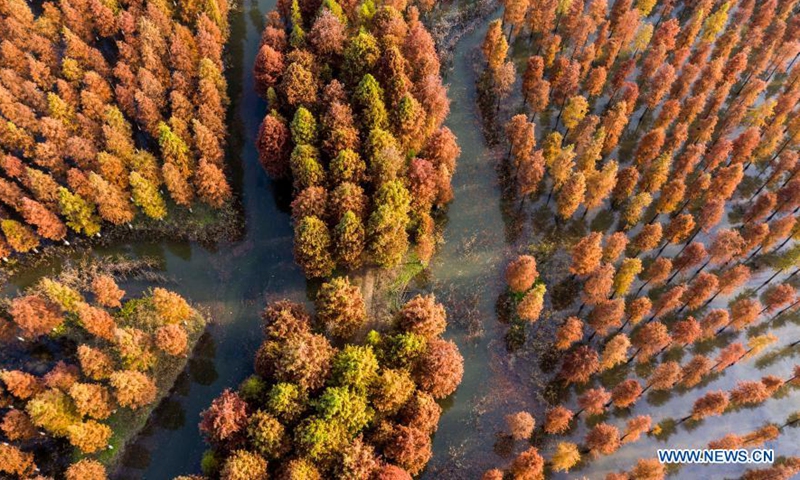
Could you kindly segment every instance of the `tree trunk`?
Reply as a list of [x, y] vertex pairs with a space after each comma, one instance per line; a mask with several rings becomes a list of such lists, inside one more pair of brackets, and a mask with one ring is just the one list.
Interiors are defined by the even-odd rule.
[[765, 281], [756, 289], [754, 293], [757, 293], [762, 288], [768, 284], [777, 276], [783, 271], [783, 267], [782, 269], [777, 270], [772, 276]]
[[639, 287], [636, 293], [636, 295], [637, 297], [642, 290], [642, 289], [650, 283], [650, 280], [647, 280]]
[[555, 125], [554, 130], [557, 130], [561, 116], [562, 116], [563, 110], [565, 106], [567, 99], [565, 98], [561, 103]]
[[705, 308], [707, 306], [720, 294], [720, 290], [718, 290], [715, 294], [704, 303], [701, 308]]
[[711, 259], [708, 259], [690, 278], [684, 283], [690, 283], [699, 273], [703, 271], [705, 267], [709, 264], [710, 260]]
[[648, 105], [640, 117], [637, 123], [636, 128], [634, 131], [634, 133], [638, 132], [639, 129], [641, 125], [643, 119], [649, 111], [650, 110], [650, 106]]
[[754, 250], [754, 252], [742, 263], [747, 263], [756, 255], [762, 250], [763, 246], [759, 245], [759, 247]]

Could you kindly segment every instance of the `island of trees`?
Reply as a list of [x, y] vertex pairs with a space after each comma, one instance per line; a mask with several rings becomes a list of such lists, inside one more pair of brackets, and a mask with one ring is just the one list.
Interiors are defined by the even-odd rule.
[[460, 151], [453, 133], [442, 125], [449, 111], [449, 102], [440, 75], [440, 64], [431, 36], [420, 20], [418, 8], [429, 9], [432, 5], [408, 5], [406, 1], [338, 3], [334, 0], [279, 1], [278, 10], [269, 14], [254, 68], [257, 90], [267, 99], [269, 111], [260, 128], [257, 144], [264, 169], [274, 178], [291, 179], [294, 190], [292, 213], [295, 226], [294, 254], [296, 260], [308, 277], [329, 277], [335, 268], [347, 271], [365, 265], [391, 268], [408, 258], [427, 264], [435, 248], [433, 211], [450, 202], [452, 195], [450, 183]]
[[455, 392], [463, 376], [463, 360], [455, 343], [441, 338], [448, 324], [444, 308], [430, 295], [418, 295], [406, 302], [389, 322], [369, 319], [360, 290], [342, 276], [323, 284], [316, 298], [316, 315], [309, 315], [301, 305], [284, 300], [269, 305], [262, 314], [265, 339], [255, 357], [255, 374], [245, 380], [237, 391], [225, 390], [202, 415], [200, 428], [211, 448], [203, 457], [202, 470], [210, 478], [261, 480], [269, 478], [306, 479], [339, 478], [364, 479], [409, 479], [423, 470], [431, 456], [431, 436], [436, 430], [442, 409], [437, 402]]
[[143, 428], [153, 408], [168, 392], [185, 365], [192, 347], [205, 329], [205, 319], [178, 294], [158, 286], [139, 298], [126, 299], [126, 292], [119, 288], [113, 276], [93, 268], [56, 277], [45, 277], [3, 305], [9, 319], [0, 319], [0, 340], [2, 367], [0, 371], [0, 427], [3, 441], [0, 445], [0, 471], [4, 478], [65, 478], [69, 480], [105, 480], [107, 467], [114, 466], [127, 443]]

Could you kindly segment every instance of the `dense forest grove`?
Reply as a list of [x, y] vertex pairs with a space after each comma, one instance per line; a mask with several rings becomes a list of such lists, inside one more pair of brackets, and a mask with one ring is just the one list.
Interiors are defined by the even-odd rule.
[[269, 111], [262, 124], [257, 144], [263, 166], [273, 178], [291, 178], [294, 189], [291, 211], [295, 224], [294, 257], [308, 277], [328, 277], [336, 267], [348, 272], [364, 264], [390, 268], [408, 260], [407, 252], [413, 239], [413, 258], [427, 266], [435, 247], [433, 209], [441, 208], [452, 199], [451, 180], [460, 151], [454, 134], [442, 124], [449, 111], [449, 102], [440, 75], [440, 63], [432, 38], [419, 18], [420, 11], [432, 8], [429, 4], [407, 5], [406, 0], [337, 4], [335, 0], [280, 1], [276, 12], [269, 13], [254, 71], [257, 90], [268, 99]]
[[[98, 269], [84, 268], [53, 278], [45, 277], [24, 292], [7, 301], [10, 320], [3, 319], [0, 327], [3, 343], [1, 379], [3, 416], [0, 425], [4, 439], [0, 447], [0, 471], [12, 478], [46, 478], [39, 473], [47, 472], [59, 477], [74, 480], [106, 478], [106, 466], [129, 439], [134, 424], [141, 425], [184, 363], [190, 342], [194, 342], [206, 326], [204, 318], [179, 295], [160, 287], [141, 297], [124, 300], [126, 292], [118, 287], [113, 275]], [[55, 346], [58, 355], [48, 361], [43, 375], [11, 367], [25, 352], [29, 341]]]
[[[205, 400], [186, 420], [180, 401], [176, 431], [187, 421], [199, 444], [182, 480], [409, 480], [419, 478], [503, 480], [721, 478], [788, 480], [800, 474], [799, 438], [800, 258], [800, 0], [243, 0], [0, 0], [0, 479], [102, 480], [132, 478], [126, 456], [139, 439], [157, 431], [159, 408], [178, 392]], [[660, 463], [657, 448], [754, 449], [775, 448], [775, 463], [718, 467]], [[200, 374], [192, 361], [204, 344], [225, 343], [228, 334], [247, 363], [246, 372], [213, 368], [205, 390], [189, 390]], [[458, 214], [493, 200], [505, 231], [487, 233], [483, 218], [457, 223]], [[209, 241], [201, 233], [234, 219], [251, 231]], [[252, 234], [257, 202], [275, 202], [269, 228]], [[442, 76], [468, 75], [469, 90], [454, 97]], [[175, 275], [179, 263], [200, 265], [211, 281]], [[469, 298], [443, 267], [462, 275], [478, 273]], [[247, 261], [258, 264], [260, 284], [237, 285]], [[150, 453], [152, 463], [178, 462], [169, 451], [186, 436]], [[250, 313], [248, 325], [225, 323], [241, 309]], [[250, 132], [242, 103], [259, 109]], [[280, 283], [295, 276], [302, 286], [300, 294]], [[251, 161], [261, 179], [241, 179]], [[457, 44], [474, 31], [473, 47], [458, 49]], [[493, 168], [486, 178], [474, 174], [485, 163]], [[274, 251], [292, 251], [285, 265]], [[453, 54], [469, 66], [456, 71]], [[245, 24], [258, 29], [250, 43]]]
[[36, 3], [36, 13], [25, 0], [5, 0], [0, 7], [0, 170], [0, 218], [0, 257], [37, 251], [39, 244], [66, 240], [70, 230], [80, 235], [95, 236], [107, 225], [129, 225], [145, 218], [163, 221], [175, 208], [190, 208], [199, 202], [221, 209], [232, 195], [224, 170], [227, 97], [222, 55], [228, 32], [226, 0], [198, 2], [79, 0]]
[[[738, 383], [725, 390], [703, 388], [739, 363], [748, 363], [780, 340], [770, 328], [800, 304], [795, 277], [800, 269], [800, 226], [795, 219], [800, 207], [798, 148], [800, 141], [800, 69], [794, 67], [800, 53], [800, 21], [796, 0], [689, 1], [607, 0], [544, 1], [506, 0], [501, 17], [490, 23], [481, 47], [484, 70], [479, 83], [481, 108], [488, 135], [501, 145], [506, 199], [523, 223], [530, 210], [536, 219], [526, 250], [507, 264], [507, 292], [502, 300], [512, 321], [507, 337], [511, 351], [525, 343], [526, 325], [546, 320], [549, 363], [548, 407], [537, 424], [528, 412], [507, 416], [509, 433], [516, 439], [533, 439], [547, 451], [533, 446], [521, 452], [505, 470], [488, 470], [483, 479], [540, 478], [544, 471], [566, 473], [649, 437], [665, 441], [683, 425], [689, 430], [741, 409], [756, 407], [793, 389], [800, 378], [800, 366], [758, 377], [737, 376]], [[770, 423], [746, 435], [731, 433], [708, 444], [709, 448], [753, 448], [777, 439], [799, 420], [795, 413], [782, 424]], [[669, 471], [656, 458], [641, 458], [626, 471], [608, 474], [607, 479], [662, 479]], [[800, 458], [792, 456], [769, 468], [747, 472], [747, 479], [788, 479], [800, 472]], [[674, 390], [685, 396], [682, 417], [672, 418], [659, 414], [657, 399]], [[566, 268], [553, 275], [555, 250], [566, 251]], [[649, 402], [654, 408], [638, 409], [636, 404]]]

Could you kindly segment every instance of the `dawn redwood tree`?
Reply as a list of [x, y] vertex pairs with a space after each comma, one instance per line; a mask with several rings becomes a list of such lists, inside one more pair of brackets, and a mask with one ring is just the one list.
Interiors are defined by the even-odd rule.
[[506, 425], [512, 438], [516, 440], [524, 440], [530, 438], [533, 432], [535, 425], [535, 420], [531, 414], [527, 412], [522, 411], [513, 414], [509, 414], [505, 416]]
[[551, 460], [552, 469], [556, 472], [567, 472], [580, 462], [581, 457], [578, 445], [568, 442], [559, 442], [556, 447], [556, 450], [553, 454]]
[[156, 386], [152, 379], [145, 374], [141, 372], [130, 370], [123, 370], [112, 373], [110, 377], [111, 386], [113, 387], [116, 400], [121, 406], [136, 409], [151, 403], [155, 400], [157, 392]]
[[617, 384], [611, 392], [611, 401], [616, 408], [626, 408], [634, 404], [642, 394], [643, 389], [639, 381], [632, 379], [628, 379]]
[[461, 380], [464, 371], [463, 360], [456, 345], [451, 341], [437, 340], [429, 343], [427, 353], [421, 358], [419, 370], [416, 381], [422, 389], [427, 391], [435, 398], [443, 398], [454, 392]]
[[689, 418], [698, 421], [711, 416], [717, 416], [722, 414], [728, 406], [729, 402], [729, 396], [727, 392], [719, 391], [712, 391], [697, 399], [693, 405], [692, 412]]
[[559, 191], [557, 199], [557, 210], [560, 217], [565, 220], [571, 218], [584, 200], [586, 189], [586, 180], [585, 175], [581, 172], [577, 172], [570, 176]]
[[539, 276], [536, 266], [536, 259], [530, 255], [521, 255], [506, 266], [506, 282], [511, 290], [517, 293], [521, 293], [530, 289]]
[[544, 297], [546, 290], [545, 284], [538, 284], [528, 291], [517, 305], [517, 315], [523, 320], [530, 322], [534, 322], [538, 320], [544, 307]]
[[687, 346], [692, 344], [699, 338], [702, 333], [702, 325], [694, 317], [690, 316], [671, 325], [670, 334], [674, 343], [678, 345]]
[[585, 438], [585, 444], [593, 456], [606, 455], [613, 454], [620, 446], [620, 436], [618, 428], [612, 425], [605, 423], [599, 423], [588, 432]]
[[615, 296], [624, 296], [628, 291], [636, 276], [642, 272], [642, 263], [640, 259], [636, 258], [625, 258], [618, 269], [614, 278], [613, 287]]
[[603, 237], [601, 233], [593, 232], [583, 238], [577, 243], [573, 247], [571, 252], [572, 256], [572, 263], [570, 267], [570, 272], [574, 275], [578, 275], [582, 276], [587, 275], [594, 271], [600, 264], [602, 258], [603, 252], [601, 244]]
[[329, 252], [331, 241], [329, 230], [323, 221], [316, 217], [311, 216], [302, 218], [295, 228], [295, 257], [305, 272], [307, 276], [314, 277], [328, 276], [332, 271], [335, 264]]
[[606, 299], [598, 302], [594, 307], [590, 313], [587, 322], [597, 334], [604, 336], [613, 328], [617, 328], [621, 326], [625, 311], [625, 304], [623, 299], [619, 298], [614, 300]]
[[510, 469], [511, 473], [517, 478], [541, 478], [544, 474], [544, 466], [545, 462], [544, 458], [540, 455], [535, 447], [531, 447], [518, 455], [512, 462]]
[[612, 264], [605, 263], [594, 271], [586, 280], [583, 285], [582, 298], [584, 304], [591, 305], [595, 305], [600, 301], [606, 299], [610, 295], [612, 290], [615, 270]]
[[559, 350], [567, 350], [575, 343], [581, 340], [583, 337], [584, 324], [578, 317], [568, 317], [560, 327], [556, 330], [556, 336], [555, 347]]
[[529, 57], [523, 77], [523, 91], [524, 101], [533, 113], [533, 117], [542, 112], [548, 107], [550, 95], [550, 82], [543, 77], [544, 71], [544, 59], [538, 55]]
[[34, 337], [47, 334], [60, 325], [64, 320], [61, 312], [59, 308], [49, 301], [37, 295], [30, 295], [15, 298], [11, 303], [9, 312], [14, 322], [22, 329], [26, 336]]
[[405, 330], [422, 336], [429, 339], [436, 337], [442, 334], [446, 327], [446, 315], [443, 306], [437, 303], [433, 295], [422, 296], [418, 295], [405, 303], [398, 313], [398, 324]]
[[317, 315], [327, 331], [336, 338], [348, 338], [355, 334], [367, 321], [366, 307], [359, 288], [350, 284], [348, 277], [340, 277], [323, 284], [316, 298]]
[[638, 297], [628, 302], [626, 306], [626, 312], [627, 318], [626, 322], [636, 325], [644, 319], [644, 317], [650, 313], [652, 309], [652, 301], [647, 297]]
[[632, 344], [637, 350], [635, 356], [640, 363], [648, 361], [651, 357], [667, 347], [672, 341], [667, 328], [663, 323], [657, 321], [653, 321], [642, 326], [632, 337]]
[[607, 405], [611, 399], [611, 393], [602, 387], [597, 387], [599, 388], [588, 389], [577, 399], [577, 403], [580, 408], [577, 414], [584, 412], [588, 415], [602, 415], [607, 410]]
[[211, 407], [201, 414], [202, 420], [200, 424], [200, 428], [210, 441], [216, 443], [227, 443], [234, 445], [241, 440], [239, 436], [244, 435], [247, 424], [247, 405], [236, 393], [226, 389], [219, 397], [212, 402]]
[[616, 261], [625, 250], [629, 242], [627, 235], [623, 232], [616, 232], [605, 237], [605, 244], [602, 251], [602, 261], [612, 263]]
[[592, 375], [598, 371], [600, 367], [598, 354], [595, 350], [588, 346], [584, 345], [579, 347], [571, 352], [567, 353], [564, 357], [561, 369], [559, 376], [568, 383], [586, 383]]
[[607, 370], [624, 363], [628, 360], [628, 351], [632, 345], [627, 335], [623, 333], [619, 333], [607, 342], [602, 352], [600, 365], [602, 370]]
[[546, 413], [546, 417], [544, 429], [547, 434], [561, 434], [567, 431], [574, 416], [574, 413], [565, 407], [559, 405], [549, 409]]

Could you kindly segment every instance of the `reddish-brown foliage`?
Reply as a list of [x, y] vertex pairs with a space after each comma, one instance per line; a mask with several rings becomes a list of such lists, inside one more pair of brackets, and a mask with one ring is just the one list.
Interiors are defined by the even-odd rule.
[[288, 176], [290, 171], [289, 166], [289, 155], [291, 150], [289, 129], [284, 121], [273, 115], [267, 115], [260, 126], [257, 143], [259, 154], [259, 159], [262, 165], [269, 175], [275, 178], [284, 178]]
[[12, 441], [22, 440], [23, 441], [33, 438], [37, 432], [36, 428], [31, 421], [29, 416], [21, 410], [12, 409], [6, 413], [0, 425], [0, 428], [8, 439]]
[[615, 452], [620, 446], [620, 437], [619, 430], [615, 426], [605, 423], [600, 423], [590, 430], [585, 439], [585, 446], [595, 455], [603, 454], [604, 455], [609, 455]]
[[643, 389], [640, 383], [634, 379], [628, 379], [618, 384], [612, 391], [612, 403], [618, 408], [626, 408], [634, 404], [641, 394]]
[[35, 466], [33, 453], [25, 452], [14, 446], [3, 443], [0, 446], [0, 472], [5, 473], [23, 478], [26, 478], [34, 473]]
[[748, 281], [750, 277], [750, 269], [745, 265], [737, 265], [725, 271], [719, 276], [719, 292], [726, 295], [732, 293], [737, 289]]
[[81, 369], [84, 374], [90, 378], [96, 380], [108, 379], [113, 372], [115, 364], [112, 358], [108, 355], [100, 350], [81, 344], [78, 348], [78, 357], [81, 365]]
[[714, 392], [709, 392], [696, 400], [692, 409], [692, 418], [695, 420], [700, 420], [708, 417], [721, 415], [727, 407], [729, 402], [729, 397], [727, 393], [722, 391], [712, 391]]
[[520, 293], [530, 289], [538, 277], [535, 258], [529, 255], [520, 255], [507, 266], [505, 274], [507, 283], [512, 291]]
[[416, 374], [417, 383], [422, 389], [428, 391], [435, 399], [443, 398], [454, 392], [460, 383], [464, 372], [463, 358], [454, 342], [440, 339], [433, 339], [428, 344], [427, 351], [421, 359]]
[[746, 348], [739, 342], [732, 344], [722, 350], [717, 357], [715, 367], [716, 371], [722, 371], [741, 360], [746, 353]]
[[69, 365], [62, 361], [59, 361], [51, 371], [44, 375], [43, 380], [45, 385], [50, 388], [57, 388], [65, 392], [69, 390], [75, 382], [79, 381], [80, 375], [80, 371], [75, 365]]
[[532, 415], [527, 412], [519, 412], [512, 414], [505, 415], [505, 420], [509, 433], [514, 440], [524, 440], [530, 438], [533, 432], [535, 425], [535, 421]]
[[158, 348], [170, 355], [177, 356], [185, 355], [188, 345], [188, 336], [184, 328], [176, 324], [161, 326], [155, 331], [155, 343]]
[[391, 437], [391, 441], [385, 447], [384, 452], [387, 458], [395, 462], [409, 473], [414, 475], [420, 472], [426, 465], [432, 454], [430, 436], [426, 433], [415, 428], [399, 425], [395, 427]]
[[644, 362], [648, 360], [655, 354], [659, 352], [670, 344], [672, 340], [665, 325], [659, 321], [655, 321], [644, 325], [633, 335], [632, 342], [633, 346], [639, 349], [636, 357], [638, 362]]
[[510, 467], [510, 471], [515, 478], [524, 479], [535, 479], [543, 477], [544, 467], [544, 458], [540, 455], [535, 447], [531, 447], [518, 455], [512, 462]]
[[27, 336], [34, 337], [47, 334], [62, 323], [63, 319], [57, 306], [37, 295], [28, 295], [13, 299], [9, 311], [14, 321], [23, 331]]
[[742, 406], [760, 404], [771, 396], [766, 386], [760, 381], [740, 381], [730, 393], [730, 401], [735, 405]]
[[584, 345], [579, 347], [566, 355], [563, 360], [560, 376], [568, 383], [586, 383], [592, 375], [599, 370], [599, 357], [596, 351], [588, 346]]
[[623, 443], [631, 443], [637, 441], [641, 435], [648, 432], [651, 428], [652, 420], [649, 415], [641, 415], [631, 419], [626, 422], [626, 428], [622, 440]]
[[768, 312], [773, 312], [780, 308], [793, 302], [795, 298], [795, 288], [791, 285], [786, 283], [774, 286], [767, 289], [764, 295], [764, 299], [766, 306]]
[[212, 443], [223, 445], [235, 445], [240, 441], [247, 424], [247, 405], [236, 393], [227, 389], [213, 401], [209, 409], [202, 412], [201, 417], [200, 429]]
[[718, 279], [716, 275], [709, 273], [701, 272], [689, 286], [681, 298], [685, 305], [691, 310], [698, 308], [718, 289]]
[[572, 249], [572, 264], [569, 269], [573, 274], [580, 275], [587, 275], [600, 265], [600, 261], [602, 257], [602, 249], [601, 245], [602, 237], [601, 233], [593, 232], [580, 240]]
[[101, 274], [95, 277], [92, 282], [92, 291], [96, 297], [98, 303], [106, 307], [113, 308], [117, 308], [121, 306], [121, 300], [125, 293], [126, 292], [118, 287], [113, 277]]
[[141, 372], [129, 370], [123, 370], [111, 374], [110, 379], [111, 385], [114, 389], [115, 396], [118, 403], [122, 406], [136, 409], [151, 403], [154, 401], [157, 393], [157, 387], [151, 378]]
[[83, 459], [71, 465], [66, 472], [66, 480], [106, 480], [107, 477], [105, 467], [98, 461], [91, 459]]
[[606, 404], [610, 402], [612, 398], [612, 394], [602, 387], [587, 390], [578, 398], [577, 403], [579, 407], [589, 415], [600, 415], [604, 413], [606, 409]]
[[628, 236], [623, 232], [616, 232], [604, 238], [605, 240], [605, 244], [602, 253], [602, 261], [612, 263], [616, 261], [625, 250], [628, 244]]
[[731, 306], [731, 324], [735, 329], [740, 330], [749, 325], [757, 319], [761, 312], [763, 307], [758, 300], [746, 298], [741, 298], [733, 303]]
[[42, 384], [39, 378], [31, 374], [17, 370], [4, 370], [0, 372], [0, 379], [5, 384], [5, 389], [18, 399], [27, 399], [35, 395], [43, 390]]
[[624, 299], [619, 298], [612, 300], [605, 299], [598, 302], [594, 307], [590, 313], [587, 322], [599, 335], [605, 335], [613, 328], [621, 327], [625, 311], [625, 304]]
[[562, 406], [556, 406], [547, 411], [544, 429], [547, 434], [561, 434], [566, 432], [569, 428], [572, 419], [574, 415], [572, 411]]
[[563, 325], [560, 326], [556, 332], [556, 340], [555, 345], [558, 350], [567, 350], [576, 342], [583, 338], [583, 332], [584, 324], [578, 317], [568, 317], [565, 321]]

